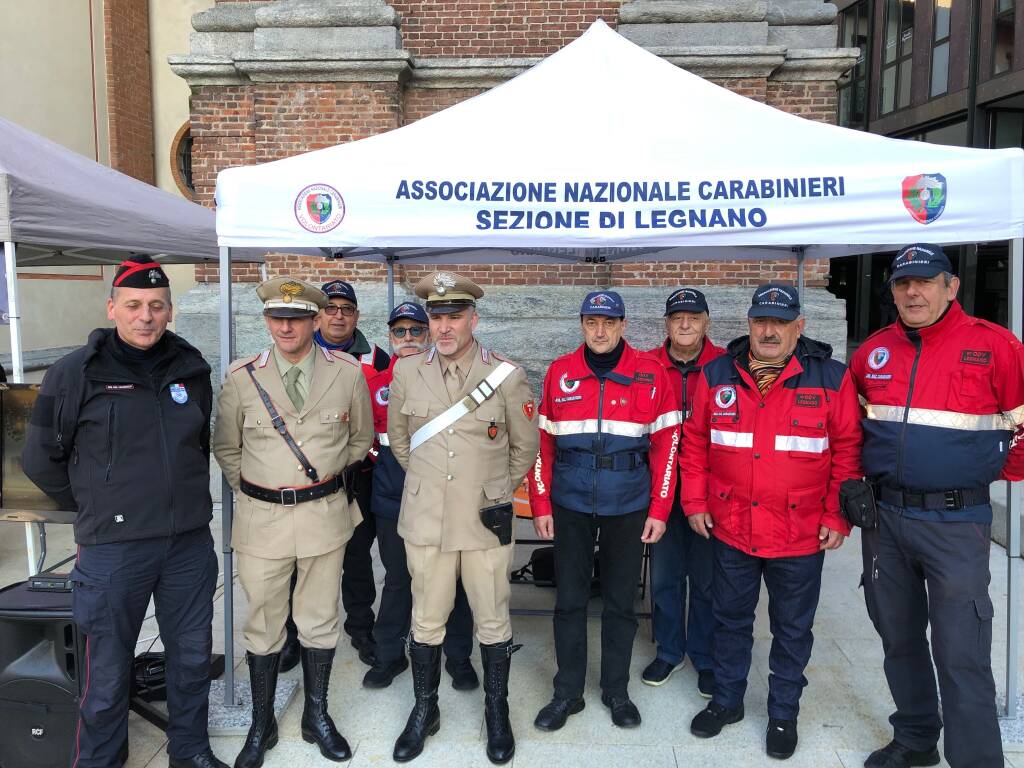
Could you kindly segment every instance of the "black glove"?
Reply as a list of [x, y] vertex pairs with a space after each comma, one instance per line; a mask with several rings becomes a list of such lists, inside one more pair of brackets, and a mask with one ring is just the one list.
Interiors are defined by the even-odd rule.
[[872, 487], [867, 481], [860, 479], [847, 479], [841, 483], [839, 494], [839, 502], [844, 515], [850, 524], [868, 530], [876, 529], [878, 523], [878, 514]]
[[481, 523], [497, 537], [501, 545], [507, 545], [512, 543], [512, 524], [514, 515], [512, 502], [481, 508], [480, 513]]
[[342, 471], [341, 476], [343, 486], [346, 492], [347, 498], [350, 504], [354, 500], [357, 494], [359, 478], [361, 471], [361, 462], [353, 462]]

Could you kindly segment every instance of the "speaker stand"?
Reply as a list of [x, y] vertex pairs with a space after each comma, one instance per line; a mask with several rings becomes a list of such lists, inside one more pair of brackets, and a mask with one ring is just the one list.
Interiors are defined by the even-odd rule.
[[[132, 695], [129, 704], [129, 708], [145, 720], [165, 732], [168, 725], [168, 716], [165, 711], [144, 700], [138, 695]], [[210, 676], [211, 681], [218, 679], [223, 675], [225, 667], [224, 654], [212, 654]]]

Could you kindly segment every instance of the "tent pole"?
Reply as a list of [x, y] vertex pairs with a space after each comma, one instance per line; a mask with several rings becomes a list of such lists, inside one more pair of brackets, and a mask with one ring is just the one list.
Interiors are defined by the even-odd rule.
[[[18, 299], [16, 265], [16, 246], [12, 241], [4, 241], [4, 249], [10, 336], [10, 343], [12, 359], [12, 383], [23, 383], [24, 379], [20, 310]], [[31, 523], [25, 523], [26, 552], [28, 565], [28, 576], [37, 574], [39, 555], [39, 540], [35, 526]]]
[[394, 268], [393, 266], [394, 258], [393, 254], [389, 252], [387, 256], [386, 266], [387, 270], [387, 293], [388, 309], [389, 313], [393, 310], [395, 305], [394, 296]]
[[[233, 500], [232, 489], [226, 478], [222, 476], [222, 547], [224, 582], [224, 655], [225, 661], [224, 678], [224, 706], [235, 706], [233, 622], [233, 561], [231, 543], [231, 531], [233, 516]], [[222, 382], [226, 379], [234, 351], [230, 247], [219, 247], [220, 307], [220, 373]]]
[[804, 301], [805, 275], [805, 250], [803, 246], [801, 246], [796, 250], [797, 268], [797, 290], [801, 301]]
[[[1008, 718], [1017, 718], [1019, 690], [1017, 671], [1019, 662], [1018, 643], [1020, 625], [1020, 609], [1022, 578], [1021, 537], [1022, 486], [1020, 482], [1008, 482], [1006, 503], [1007, 515], [1007, 646], [1006, 669], [1006, 698], [1005, 713]], [[1009, 328], [1018, 338], [1022, 337], [1024, 301], [1024, 238], [1010, 240], [1011, 264], [1010, 270]]]

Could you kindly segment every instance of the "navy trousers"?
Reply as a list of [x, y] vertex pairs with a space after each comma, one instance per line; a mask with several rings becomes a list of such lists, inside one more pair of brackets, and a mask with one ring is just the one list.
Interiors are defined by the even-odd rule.
[[[929, 750], [937, 743], [942, 724], [936, 687], [936, 670], [945, 721], [944, 754], [952, 768], [987, 768], [1004, 765], [991, 660], [993, 605], [988, 593], [991, 526], [972, 522], [940, 522], [906, 518], [898, 508], [881, 504], [879, 528], [862, 533], [865, 597], [868, 613], [882, 640], [885, 655], [884, 670], [897, 710], [890, 718], [896, 741], [915, 750]], [[931, 646], [926, 629], [931, 625]]]
[[651, 586], [653, 606], [653, 626], [658, 658], [673, 665], [680, 664], [688, 654], [696, 670], [710, 670], [713, 664], [711, 650], [713, 623], [710, 594], [713, 569], [713, 551], [711, 542], [697, 534], [690, 528], [677, 499], [667, 522], [666, 532], [658, 542], [651, 547]]
[[810, 658], [813, 642], [812, 628], [819, 599], [824, 552], [799, 557], [763, 558], [750, 555], [713, 538], [714, 570], [712, 589], [712, 609], [715, 621], [714, 642], [715, 702], [730, 709], [738, 708], [743, 702], [751, 660], [755, 614], [762, 577], [768, 590], [770, 627], [773, 637], [769, 658], [769, 693], [767, 709], [770, 718], [796, 720], [799, 710], [799, 699], [807, 681], [803, 673]]
[[76, 586], [72, 598], [74, 620], [86, 636], [86, 670], [71, 768], [109, 768], [120, 765], [117, 755], [127, 740], [130, 679], [139, 633], [152, 596], [166, 657], [169, 756], [185, 760], [209, 747], [207, 728], [212, 640], [213, 598], [218, 572], [212, 537], [208, 526], [175, 536], [80, 547], [72, 576]]
[[346, 546], [342, 567], [341, 590], [342, 604], [345, 612], [344, 631], [352, 637], [372, 636], [375, 622], [373, 607], [376, 595], [371, 549], [376, 533], [376, 521], [371, 509], [372, 470], [361, 472], [357, 493], [357, 500], [364, 520], [356, 527]]
[[[385, 578], [381, 593], [381, 600], [374, 629], [378, 662], [385, 664], [397, 660], [404, 652], [404, 645], [409, 634], [412, 608], [411, 579], [408, 569], [404, 542], [397, 532], [397, 520], [380, 517], [376, 519], [376, 530], [379, 553], [385, 569]], [[473, 646], [473, 619], [468, 600], [460, 579], [457, 583], [454, 607], [447, 621], [443, 648], [446, 656], [453, 660], [461, 660], [470, 658]]]

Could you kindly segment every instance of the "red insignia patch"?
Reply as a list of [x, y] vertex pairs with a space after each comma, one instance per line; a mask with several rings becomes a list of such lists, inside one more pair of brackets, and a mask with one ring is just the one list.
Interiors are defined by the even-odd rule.
[[492, 440], [496, 439], [498, 432], [498, 427], [493, 421], [488, 427], [487, 431], [488, 437]]
[[523, 403], [523, 411], [528, 420], [532, 420], [534, 415], [535, 409], [535, 405], [533, 400], [531, 400]]

